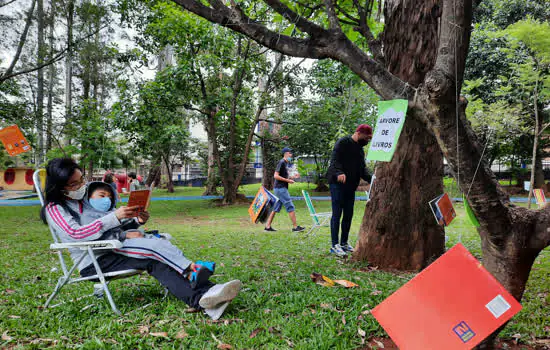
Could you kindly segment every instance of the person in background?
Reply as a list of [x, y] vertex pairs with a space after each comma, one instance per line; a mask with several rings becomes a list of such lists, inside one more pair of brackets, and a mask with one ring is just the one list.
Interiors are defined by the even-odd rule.
[[[372, 127], [367, 124], [360, 124], [353, 135], [340, 138], [336, 143], [332, 152], [329, 168], [327, 172], [327, 177], [330, 188], [332, 205], [331, 232], [332, 246], [329, 252], [341, 257], [346, 256], [348, 252], [353, 252], [353, 248], [349, 245], [348, 240], [353, 214], [355, 199], [355, 192], [362, 178], [370, 184], [372, 176], [368, 173], [365, 162], [365, 155], [363, 147], [369, 143], [372, 138]], [[341, 236], [339, 241], [339, 237], [340, 219], [341, 221]]]
[[104, 181], [104, 182], [108, 184], [113, 188], [115, 195], [115, 204], [121, 200], [120, 196], [118, 192], [117, 185], [117, 180], [113, 173], [112, 172], [108, 172], [105, 174]]
[[129, 186], [130, 193], [132, 191], [138, 190], [141, 184], [137, 178], [137, 176], [135, 172], [128, 173], [129, 182], [128, 180]]
[[[274, 175], [274, 194], [282, 203], [288, 213], [293, 226], [292, 232], [299, 232], [305, 230], [305, 228], [298, 225], [296, 220], [295, 207], [291, 199], [288, 189], [288, 185], [294, 183], [293, 178], [299, 178], [300, 175], [296, 172], [292, 177], [289, 174], [289, 168], [291, 167], [292, 157], [293, 156], [292, 149], [286, 147], [282, 149], [283, 157], [278, 163]], [[271, 225], [276, 213], [280, 211], [280, 206], [277, 211], [273, 211], [268, 218], [264, 231], [269, 232], [274, 232], [276, 231]]]

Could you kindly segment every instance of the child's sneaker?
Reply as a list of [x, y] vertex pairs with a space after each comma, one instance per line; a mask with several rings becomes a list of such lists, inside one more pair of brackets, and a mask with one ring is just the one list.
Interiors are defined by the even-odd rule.
[[220, 318], [230, 302], [228, 302], [230, 301], [219, 304], [216, 306], [217, 307], [204, 309], [205, 313], [214, 320], [218, 320]]
[[199, 261], [195, 262], [195, 266], [190, 278], [191, 286], [194, 289], [206, 283], [214, 272], [215, 268], [215, 262], [210, 262]]
[[338, 243], [331, 248], [330, 249], [330, 253], [333, 254], [334, 254], [339, 257], [343, 257], [347, 256], [347, 254]]
[[199, 301], [200, 306], [205, 309], [212, 309], [216, 308], [221, 304], [233, 300], [238, 294], [240, 290], [242, 285], [241, 281], [237, 280], [233, 280], [223, 284], [217, 284], [213, 286], [203, 295]]
[[354, 248], [347, 243], [346, 244], [342, 244], [341, 247], [344, 252], [354, 252]]

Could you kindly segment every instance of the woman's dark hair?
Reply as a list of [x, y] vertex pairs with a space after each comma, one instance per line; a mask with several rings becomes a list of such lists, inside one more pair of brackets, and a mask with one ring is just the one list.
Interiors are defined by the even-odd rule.
[[128, 174], [128, 178], [129, 177], [135, 180], [137, 177], [136, 173], [134, 172], [129, 172]]
[[105, 174], [104, 181], [105, 182], [109, 184], [113, 183], [114, 181], [115, 183], [114, 178], [114, 174], [109, 172], [110, 173]]
[[83, 171], [80, 167], [73, 159], [67, 158], [56, 158], [49, 162], [46, 168], [46, 181], [44, 197], [44, 206], [42, 207], [40, 215], [42, 220], [46, 223], [45, 208], [50, 203], [59, 204], [63, 205], [65, 202], [64, 188], [77, 169]]

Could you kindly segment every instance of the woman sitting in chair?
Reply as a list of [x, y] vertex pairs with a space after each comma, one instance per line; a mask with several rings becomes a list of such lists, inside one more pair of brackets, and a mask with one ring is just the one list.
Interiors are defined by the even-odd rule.
[[[130, 269], [145, 270], [154, 277], [175, 296], [192, 307], [202, 309], [213, 319], [218, 319], [222, 314], [231, 300], [235, 298], [240, 290], [242, 284], [238, 279], [222, 284], [214, 284], [206, 278], [201, 278], [207, 266], [198, 266], [187, 259], [179, 249], [167, 241], [159, 239], [145, 239], [138, 230], [126, 232], [121, 250], [105, 251], [94, 251], [98, 263], [103, 273], [119, 271]], [[113, 239], [111, 232], [118, 228], [134, 228], [145, 223], [149, 217], [149, 212], [142, 212], [134, 219], [136, 207], [123, 206], [115, 210], [112, 205], [105, 211], [105, 215], [97, 215], [98, 208], [90, 204], [86, 197], [87, 187], [84, 182], [81, 169], [72, 159], [57, 158], [49, 162], [47, 168], [45, 196], [45, 202], [41, 212], [42, 220], [50, 226], [63, 243], [107, 239]], [[91, 258], [85, 250], [75, 248], [70, 250], [71, 257], [75, 262], [82, 258], [78, 268], [83, 277], [95, 275], [96, 271]], [[130, 257], [128, 253], [137, 246], [149, 250], [148, 254], [140, 254], [140, 258]], [[164, 260], [165, 256], [175, 257], [169, 261]], [[192, 276], [196, 279], [191, 281]]]

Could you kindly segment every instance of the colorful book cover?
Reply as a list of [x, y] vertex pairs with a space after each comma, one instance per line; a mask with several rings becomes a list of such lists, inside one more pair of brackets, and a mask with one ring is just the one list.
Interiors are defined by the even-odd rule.
[[130, 192], [130, 196], [128, 202], [128, 207], [134, 206], [138, 206], [140, 208], [136, 211], [136, 215], [140, 213], [138, 212], [145, 211], [146, 211], [149, 205], [150, 201], [150, 199], [151, 191], [147, 189], [148, 190], [140, 190], [132, 191]]
[[462, 244], [457, 244], [415, 277], [373, 309], [372, 313], [399, 348], [403, 350], [422, 350], [431, 349], [464, 350], [473, 348], [521, 310], [521, 306], [506, 290], [467, 250]]
[[430, 207], [439, 225], [448, 226], [456, 216], [456, 213], [453, 206], [449, 196], [447, 193], [437, 197], [429, 202]]
[[253, 223], [256, 223], [264, 208], [268, 202], [269, 198], [263, 186], [259, 188], [259, 190], [248, 210], [249, 215]]
[[17, 125], [13, 125], [7, 127], [0, 130], [0, 138], [5, 148], [10, 156], [13, 156], [30, 151], [31, 147], [28, 143], [21, 131]]
[[546, 200], [544, 192], [542, 189], [535, 189], [534, 188], [533, 193], [536, 199], [537, 204], [539, 207], [540, 208], [544, 207], [546, 204]]

